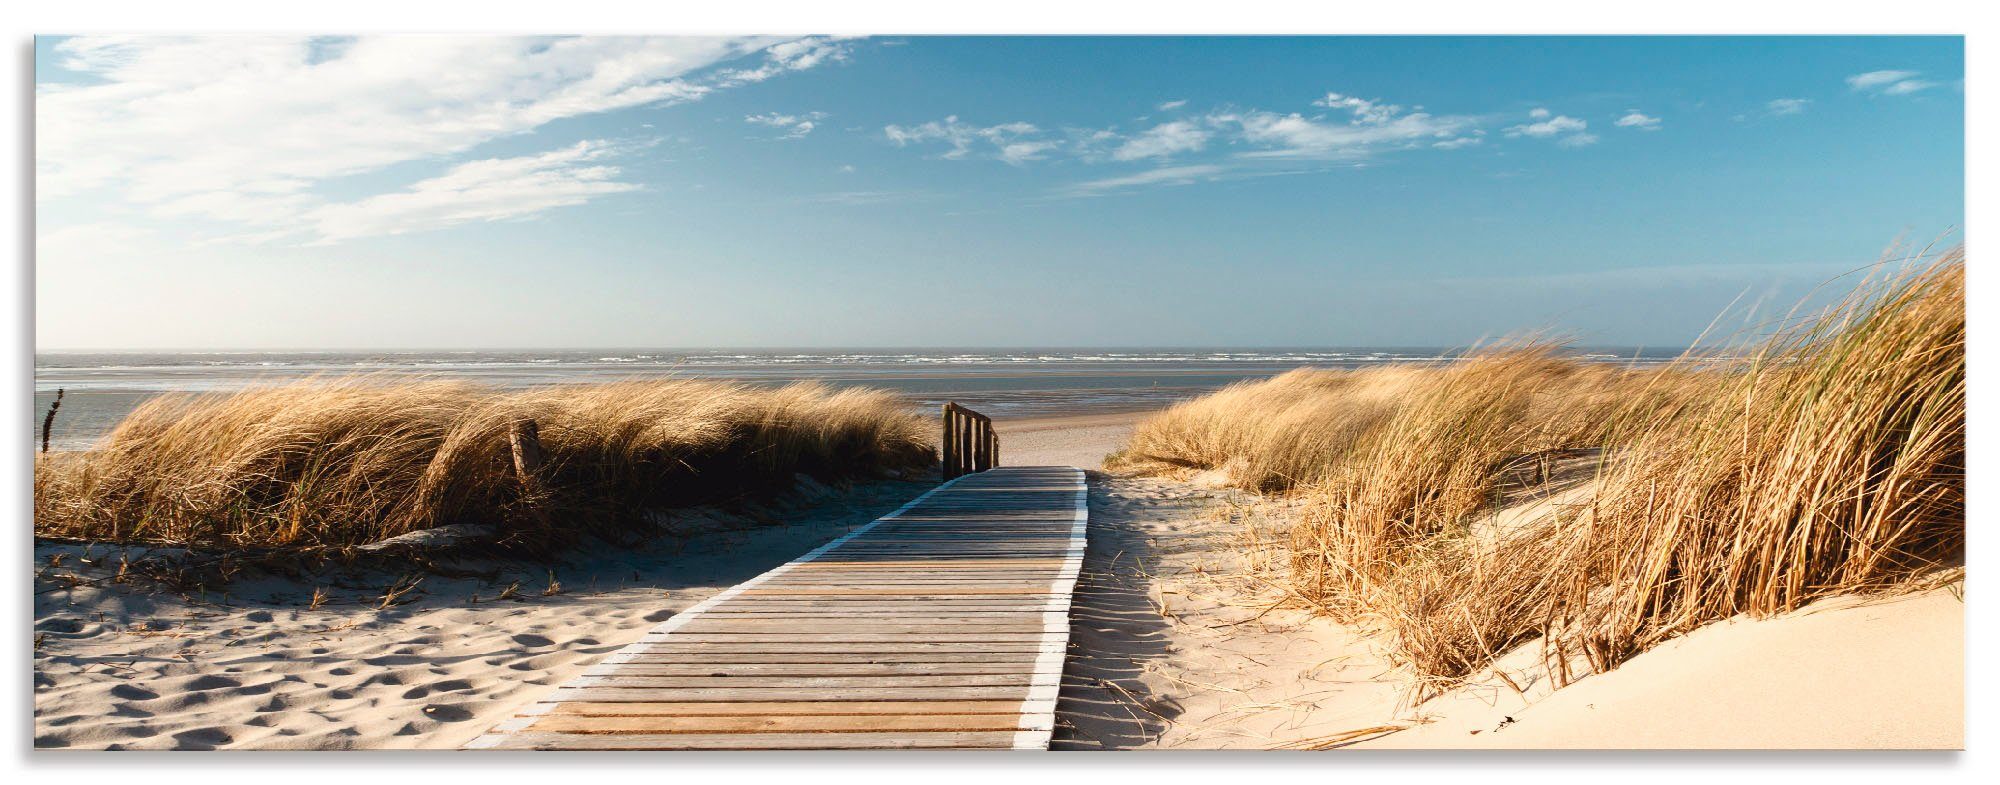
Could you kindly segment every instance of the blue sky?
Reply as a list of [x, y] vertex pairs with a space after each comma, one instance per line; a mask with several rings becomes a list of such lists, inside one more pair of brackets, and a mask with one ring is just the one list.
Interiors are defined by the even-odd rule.
[[37, 40], [37, 340], [39, 348], [400, 348], [612, 346], [1455, 345], [1531, 330], [1554, 330], [1591, 345], [1686, 345], [1734, 301], [1734, 324], [1784, 310], [1822, 281], [1872, 261], [1898, 240], [1923, 245], [1963, 223], [1963, 50], [1960, 38], [1219, 38], [535, 39], [435, 37], [349, 39], [201, 38]]

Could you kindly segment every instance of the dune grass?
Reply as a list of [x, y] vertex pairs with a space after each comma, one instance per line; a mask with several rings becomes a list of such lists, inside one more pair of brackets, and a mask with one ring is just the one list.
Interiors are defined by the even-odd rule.
[[[44, 455], [35, 466], [35, 529], [38, 536], [241, 548], [338, 548], [356, 546], [435, 526], [469, 523], [500, 524], [517, 543], [540, 543], [585, 532], [616, 533], [640, 527], [648, 511], [787, 487], [796, 474], [838, 480], [927, 467], [935, 460], [927, 423], [888, 392], [801, 384], [772, 389], [705, 381], [640, 381], [505, 391], [459, 383], [394, 381], [351, 376], [221, 394], [161, 396], [132, 411], [94, 450]], [[548, 460], [528, 483], [515, 474], [508, 432], [520, 420], [534, 420]]]
[[[1665, 368], [1638, 370], [1582, 363], [1537, 345], [1485, 351], [1446, 366], [1296, 372], [1180, 405], [1138, 427], [1114, 468], [1149, 471], [1221, 468], [1245, 488], [1289, 491], [1305, 501], [1292, 542], [1295, 589], [1323, 609], [1381, 632], [1389, 653], [1434, 687], [1471, 674], [1520, 644], [1540, 639], [1558, 679], [1569, 679], [1574, 664], [1602, 671], [1673, 635], [1732, 615], [1781, 613], [1826, 595], [1907, 586], [1956, 563], [1964, 543], [1964, 257], [1956, 248], [1927, 268], [1867, 284], [1825, 315], [1739, 352], [1740, 362], [1691, 357]], [[1492, 513], [1516, 498], [1507, 492], [1545, 475], [1550, 456], [1590, 462], [1580, 502], [1498, 527]]]

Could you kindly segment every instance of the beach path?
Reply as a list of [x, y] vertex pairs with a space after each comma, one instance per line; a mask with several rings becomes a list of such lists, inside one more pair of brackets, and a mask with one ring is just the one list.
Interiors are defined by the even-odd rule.
[[468, 749], [626, 750], [1048, 748], [1069, 631], [1068, 611], [1085, 544], [1088, 494], [1084, 471], [1068, 466], [1002, 467], [954, 479], [851, 533], [683, 611], [467, 745]]

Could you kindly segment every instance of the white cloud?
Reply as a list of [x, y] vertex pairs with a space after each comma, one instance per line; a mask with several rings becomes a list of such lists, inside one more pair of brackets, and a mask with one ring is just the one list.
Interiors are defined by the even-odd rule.
[[1148, 158], [1168, 158], [1177, 154], [1198, 151], [1204, 147], [1213, 133], [1192, 121], [1181, 120], [1157, 125], [1150, 129], [1127, 140], [1112, 152], [1111, 157], [1116, 160], [1127, 161]]
[[1170, 111], [1181, 108], [1189, 102], [1184, 99], [1165, 101], [1157, 105], [1157, 111]]
[[1337, 107], [1353, 112], [1348, 122], [1261, 111], [1210, 116], [1212, 122], [1237, 129], [1243, 142], [1266, 149], [1243, 154], [1247, 157], [1319, 159], [1324, 160], [1364, 157], [1386, 146], [1445, 141], [1461, 136], [1474, 123], [1470, 118], [1437, 116], [1419, 112], [1400, 115], [1400, 108], [1328, 94]]
[[1897, 82], [1881, 90], [1882, 95], [1903, 95], [1913, 93], [1936, 86], [1938, 83], [1930, 81], [1911, 79]]
[[1531, 113], [1531, 117], [1540, 118], [1548, 118], [1538, 122], [1518, 125], [1506, 128], [1506, 134], [1511, 137], [1525, 136], [1539, 138], [1545, 138], [1567, 133], [1582, 131], [1587, 128], [1587, 122], [1579, 119], [1561, 115], [1550, 117], [1546, 110], [1536, 110], [1539, 114]]
[[317, 235], [316, 242], [323, 244], [359, 237], [406, 234], [466, 223], [520, 218], [554, 208], [581, 204], [595, 197], [638, 190], [641, 186], [614, 181], [619, 169], [594, 163], [614, 150], [604, 141], [584, 141], [563, 149], [537, 155], [474, 161], [456, 165], [443, 175], [415, 183], [403, 191], [379, 195], [347, 203], [326, 205], [309, 211], [303, 216]]
[[[692, 101], [722, 87], [801, 69], [844, 56], [840, 43], [817, 40], [631, 37], [378, 36], [342, 38], [250, 36], [146, 37], [71, 38], [55, 46], [63, 67], [92, 77], [83, 83], [37, 85], [37, 198], [58, 199], [104, 189], [154, 215], [261, 226], [283, 223], [326, 205], [314, 190], [326, 180], [377, 171], [393, 165], [446, 158], [495, 139], [526, 133], [555, 120], [632, 107]], [[747, 71], [712, 72], [721, 63], [762, 53], [762, 65]]]
[[1456, 137], [1432, 143], [1431, 147], [1449, 150], [1478, 145], [1483, 142], [1483, 132], [1476, 135]]
[[790, 115], [773, 112], [760, 115], [745, 115], [745, 122], [785, 130], [780, 139], [798, 139], [809, 135], [817, 126], [818, 121], [825, 119], [825, 113], [815, 111], [799, 115]]
[[822, 64], [846, 60], [850, 53], [849, 45], [843, 40], [820, 38], [805, 38], [772, 44], [764, 49], [766, 56], [764, 63], [756, 68], [725, 70], [718, 75], [718, 81], [725, 85], [736, 85], [764, 81], [784, 73], [807, 70]]
[[1537, 121], [1511, 126], [1503, 130], [1507, 138], [1527, 138], [1551, 139], [1560, 147], [1581, 147], [1596, 143], [1600, 137], [1587, 132], [1588, 125], [1586, 121], [1564, 115], [1554, 115], [1546, 108], [1537, 108], [1529, 112], [1529, 117]]
[[1851, 90], [1886, 95], [1906, 95], [1936, 86], [1936, 82], [1917, 79], [1921, 72], [1906, 70], [1879, 70], [1849, 76], [1845, 80]]
[[1314, 106], [1325, 108], [1346, 110], [1352, 113], [1352, 123], [1374, 125], [1390, 121], [1403, 111], [1403, 106], [1384, 104], [1371, 100], [1329, 92], [1323, 97], [1313, 102]]
[[1767, 102], [1766, 108], [1769, 113], [1776, 116], [1798, 115], [1804, 113], [1812, 100], [1804, 98], [1779, 98]]
[[1616, 119], [1614, 124], [1618, 127], [1631, 128], [1649, 131], [1659, 130], [1661, 123], [1660, 118], [1646, 115], [1635, 109]]
[[1093, 196], [1115, 191], [1141, 187], [1171, 185], [1184, 185], [1214, 178], [1228, 171], [1226, 167], [1208, 164], [1162, 167], [1135, 174], [1088, 181], [1074, 184], [1063, 190], [1065, 196]]
[[1900, 70], [1879, 70], [1848, 76], [1845, 81], [1853, 90], [1866, 90], [1896, 83], [1917, 76], [1919, 72]]
[[950, 148], [940, 156], [954, 160], [966, 158], [977, 148], [990, 147], [994, 156], [1011, 164], [1018, 164], [1037, 159], [1060, 146], [1059, 142], [1039, 138], [1042, 129], [1026, 122], [1012, 122], [989, 126], [980, 126], [963, 122], [955, 114], [940, 121], [931, 121], [915, 126], [888, 125], [884, 129], [884, 136], [899, 147], [915, 144], [941, 143]]

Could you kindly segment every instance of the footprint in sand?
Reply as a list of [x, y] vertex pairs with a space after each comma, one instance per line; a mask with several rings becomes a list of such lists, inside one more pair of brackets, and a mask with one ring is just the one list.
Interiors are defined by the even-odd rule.
[[172, 735], [177, 743], [175, 749], [192, 750], [210, 750], [230, 743], [234, 740], [230, 735], [218, 729], [207, 728], [186, 731]]
[[242, 682], [236, 679], [211, 674], [197, 677], [182, 685], [182, 689], [195, 692], [202, 692], [240, 687]]
[[472, 719], [472, 712], [460, 706], [439, 704], [424, 706], [423, 711], [426, 717], [441, 722], [457, 722]]
[[134, 684], [121, 684], [111, 688], [109, 692], [113, 697], [130, 701], [138, 701], [151, 700], [161, 696], [157, 693]]
[[530, 647], [545, 647], [555, 644], [552, 639], [539, 635], [523, 633], [512, 636], [512, 641], [520, 645]]

